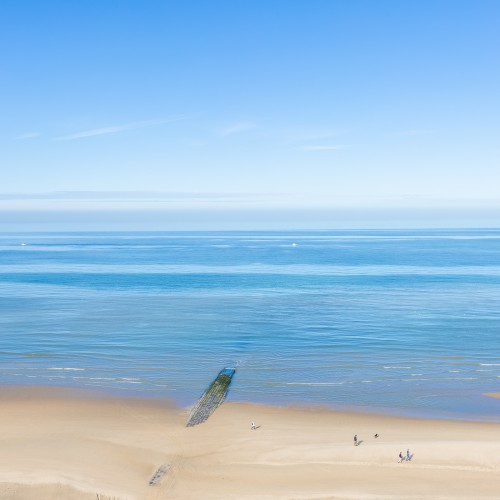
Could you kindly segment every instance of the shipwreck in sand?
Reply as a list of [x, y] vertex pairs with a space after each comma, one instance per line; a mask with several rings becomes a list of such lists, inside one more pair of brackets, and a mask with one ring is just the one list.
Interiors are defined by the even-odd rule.
[[186, 424], [187, 427], [191, 427], [205, 422], [212, 414], [224, 401], [236, 370], [233, 368], [223, 368], [201, 397], [193, 408], [190, 414]]

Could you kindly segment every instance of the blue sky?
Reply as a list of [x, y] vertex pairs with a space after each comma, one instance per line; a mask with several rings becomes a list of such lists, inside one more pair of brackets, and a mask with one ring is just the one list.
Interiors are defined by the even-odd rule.
[[21, 1], [3, 4], [0, 25], [2, 60], [0, 112], [0, 228], [41, 227], [180, 229], [187, 228], [314, 227], [412, 225], [497, 225], [500, 221], [500, 30], [500, 3], [496, 1], [326, 1], [94, 1]]

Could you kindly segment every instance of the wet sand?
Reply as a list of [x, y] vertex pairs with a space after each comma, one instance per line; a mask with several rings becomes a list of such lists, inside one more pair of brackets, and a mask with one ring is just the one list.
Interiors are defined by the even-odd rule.
[[500, 400], [500, 392], [494, 392], [490, 393], [486, 393], [483, 395], [495, 398], [499, 398]]

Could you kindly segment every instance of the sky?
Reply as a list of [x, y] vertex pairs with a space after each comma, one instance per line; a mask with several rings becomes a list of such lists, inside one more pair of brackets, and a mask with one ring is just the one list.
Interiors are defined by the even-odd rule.
[[361, 227], [500, 227], [500, 1], [425, 0], [191, 1], [90, 0], [81, 2], [20, 0], [3, 3], [0, 16], [0, 230], [35, 229], [267, 229]]

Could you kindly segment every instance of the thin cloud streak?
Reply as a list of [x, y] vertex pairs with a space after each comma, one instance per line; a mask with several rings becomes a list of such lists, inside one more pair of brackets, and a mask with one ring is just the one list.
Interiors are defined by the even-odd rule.
[[303, 146], [296, 148], [299, 150], [308, 152], [321, 151], [334, 151], [348, 148], [350, 146], [346, 145], [313, 145], [309, 146]]
[[433, 131], [429, 130], [420, 129], [417, 129], [413, 130], [408, 130], [397, 133], [396, 135], [403, 136], [413, 137], [415, 136], [428, 135], [433, 133]]
[[155, 201], [186, 200], [241, 199], [255, 198], [264, 195], [256, 193], [234, 192], [229, 193], [225, 192], [175, 192], [153, 191], [143, 191], [138, 190], [134, 191], [65, 191], [43, 192], [26, 192], [12, 193], [0, 192], [0, 201], [46, 200], [53, 200], [57, 201], [62, 200], [85, 200], [89, 201], [98, 200], [110, 201], [117, 200]]
[[155, 126], [179, 121], [187, 119], [187, 117], [177, 117], [175, 118], [160, 120], [155, 120], [136, 122], [115, 126], [92, 129], [68, 135], [55, 138], [54, 141], [68, 141], [103, 135], [113, 134], [125, 131]]
[[231, 125], [219, 131], [221, 135], [225, 137], [244, 132], [256, 129], [257, 125], [252, 122], [239, 122]]
[[37, 132], [31, 132], [23, 134], [22, 134], [15, 137], [14, 139], [19, 140], [23, 140], [36, 138], [40, 137], [41, 134]]
[[347, 131], [340, 131], [336, 129], [293, 129], [291, 130], [285, 130], [280, 132], [280, 134], [284, 140], [297, 143], [305, 142], [332, 140], [332, 138], [346, 132]]

